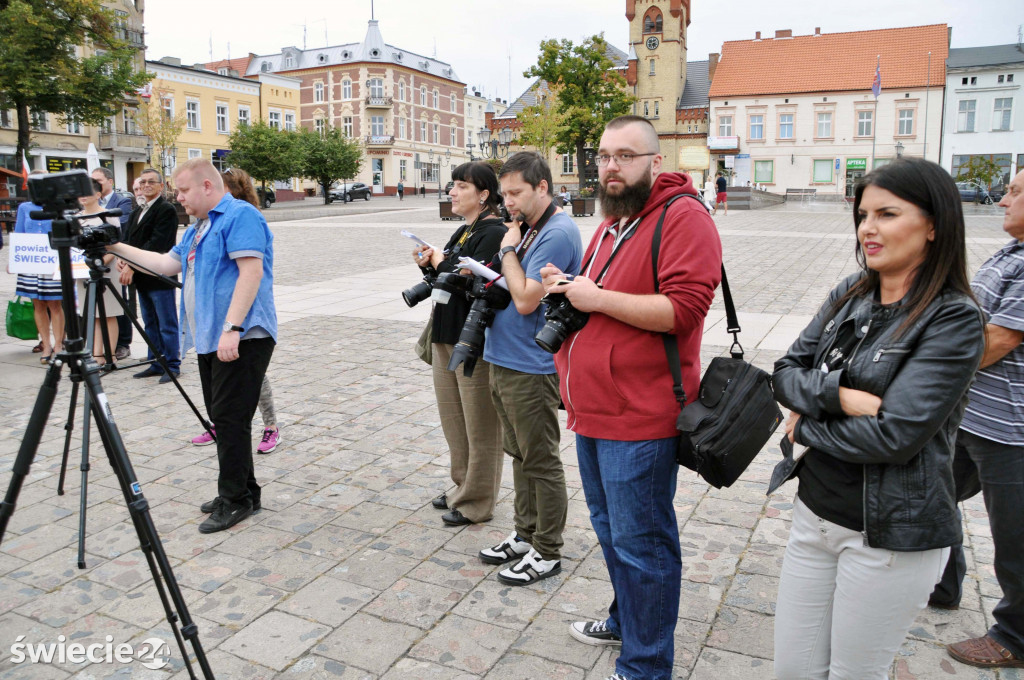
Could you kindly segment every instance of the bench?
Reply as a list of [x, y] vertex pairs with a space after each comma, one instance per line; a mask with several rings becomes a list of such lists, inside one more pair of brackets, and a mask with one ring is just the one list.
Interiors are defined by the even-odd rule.
[[785, 197], [788, 202], [790, 196], [799, 197], [805, 200], [812, 198], [816, 193], [816, 188], [786, 188]]

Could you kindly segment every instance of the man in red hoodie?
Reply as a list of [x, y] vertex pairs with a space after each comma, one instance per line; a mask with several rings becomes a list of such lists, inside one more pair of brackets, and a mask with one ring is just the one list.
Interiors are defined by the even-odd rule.
[[697, 396], [700, 376], [699, 353], [704, 321], [721, 278], [721, 244], [714, 224], [700, 200], [681, 197], [668, 208], [663, 224], [656, 274], [652, 269], [652, 237], [666, 203], [677, 195], [698, 193], [687, 174], [662, 172], [658, 135], [648, 120], [635, 116], [622, 116], [607, 124], [597, 155], [600, 182], [598, 193], [606, 219], [592, 238], [581, 274], [568, 284], [554, 284], [565, 276], [553, 265], [542, 270], [544, 288], [563, 293], [578, 310], [591, 313], [584, 328], [567, 338], [555, 358], [569, 428], [575, 432], [581, 478], [594, 528], [602, 547], [614, 593], [607, 620], [573, 623], [571, 636], [590, 645], [622, 645], [612, 680], [666, 680], [672, 677], [674, 632], [680, 594], [681, 556], [673, 499], [676, 487], [676, 419], [679, 412], [661, 334], [670, 333], [677, 337], [684, 388], [690, 400]]

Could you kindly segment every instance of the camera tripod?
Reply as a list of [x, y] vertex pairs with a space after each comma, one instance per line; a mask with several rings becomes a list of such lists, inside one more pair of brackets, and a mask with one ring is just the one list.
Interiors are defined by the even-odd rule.
[[[84, 309], [94, 310], [102, 276], [103, 242], [85, 242], [79, 221], [66, 219], [61, 212], [67, 205], [44, 203], [44, 211], [32, 212], [33, 219], [52, 219], [51, 245], [58, 252], [66, 335], [65, 348], [50, 365], [38, 394], [14, 464], [10, 483], [0, 507], [0, 542], [13, 514], [21, 487], [34, 459], [55, 398], [63, 366], [69, 366], [72, 383], [71, 417], [73, 417], [76, 392], [79, 382], [85, 385], [86, 424], [91, 411], [108, 459], [116, 476], [165, 613], [191, 679], [197, 678], [185, 644], [188, 639], [205, 680], [213, 680], [214, 675], [198, 636], [198, 627], [191, 618], [179, 586], [158, 535], [140, 484], [134, 472], [99, 378], [100, 369], [92, 357], [93, 326], [87, 327], [88, 342], [82, 338], [74, 306], [74, 288], [70, 252], [71, 246], [84, 248], [87, 260], [100, 260], [91, 264], [90, 284]], [[88, 469], [87, 433], [83, 445], [83, 475]], [[100, 218], [119, 215], [120, 211], [111, 211], [96, 215]], [[83, 485], [83, 511], [86, 491]], [[114, 292], [123, 307], [124, 301]], [[83, 564], [80, 552], [79, 565]]]

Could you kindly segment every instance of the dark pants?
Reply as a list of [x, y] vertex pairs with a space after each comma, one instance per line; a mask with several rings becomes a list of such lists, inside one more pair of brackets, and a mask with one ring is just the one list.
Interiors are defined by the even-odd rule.
[[[994, 563], [996, 576], [1004, 595], [993, 611], [994, 624], [987, 634], [1020, 658], [1024, 657], [1024, 549], [1024, 523], [1021, 519], [1024, 515], [1024, 447], [999, 443], [961, 430], [958, 430], [954, 469], [958, 501], [966, 500], [982, 491], [989, 519], [995, 552]], [[958, 605], [962, 592], [962, 582], [966, 569], [962, 544], [953, 546], [943, 578], [933, 593], [932, 601]]]
[[251, 433], [251, 425], [258, 403], [262, 382], [274, 349], [274, 340], [268, 337], [239, 342], [239, 358], [231, 363], [218, 360], [216, 352], [198, 355], [199, 371], [206, 410], [216, 430], [218, 460], [219, 464], [218, 497], [233, 503], [249, 504], [260, 500], [260, 487], [254, 476]]
[[[148, 290], [138, 289], [138, 299], [140, 312], [146, 333], [159, 353], [163, 355], [171, 371], [180, 372], [180, 342], [175, 289], [158, 289]], [[154, 359], [153, 350], [148, 350], [148, 356], [150, 360]], [[153, 364], [156, 369], [163, 370], [158, 364]]]
[[[127, 314], [118, 317], [118, 334], [116, 347], [130, 347], [133, 339], [133, 325]], [[122, 286], [120, 291], [123, 298], [128, 306], [130, 313], [134, 311], [131, 302], [130, 291], [135, 290], [126, 286]]]

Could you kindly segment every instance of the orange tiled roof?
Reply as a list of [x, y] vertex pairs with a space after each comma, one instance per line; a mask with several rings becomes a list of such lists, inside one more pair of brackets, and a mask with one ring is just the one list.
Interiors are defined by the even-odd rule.
[[948, 30], [945, 24], [923, 26], [755, 40], [725, 42], [709, 94], [711, 98], [809, 92], [850, 91], [870, 91], [874, 77], [877, 57], [881, 54], [881, 77], [883, 90], [926, 86], [929, 50], [931, 52], [931, 87], [943, 87], [945, 83], [945, 64], [948, 54]]
[[205, 68], [214, 71], [226, 66], [230, 70], [235, 70], [242, 78], [245, 74], [252, 56], [246, 56], [233, 59], [224, 59], [204, 64]]

